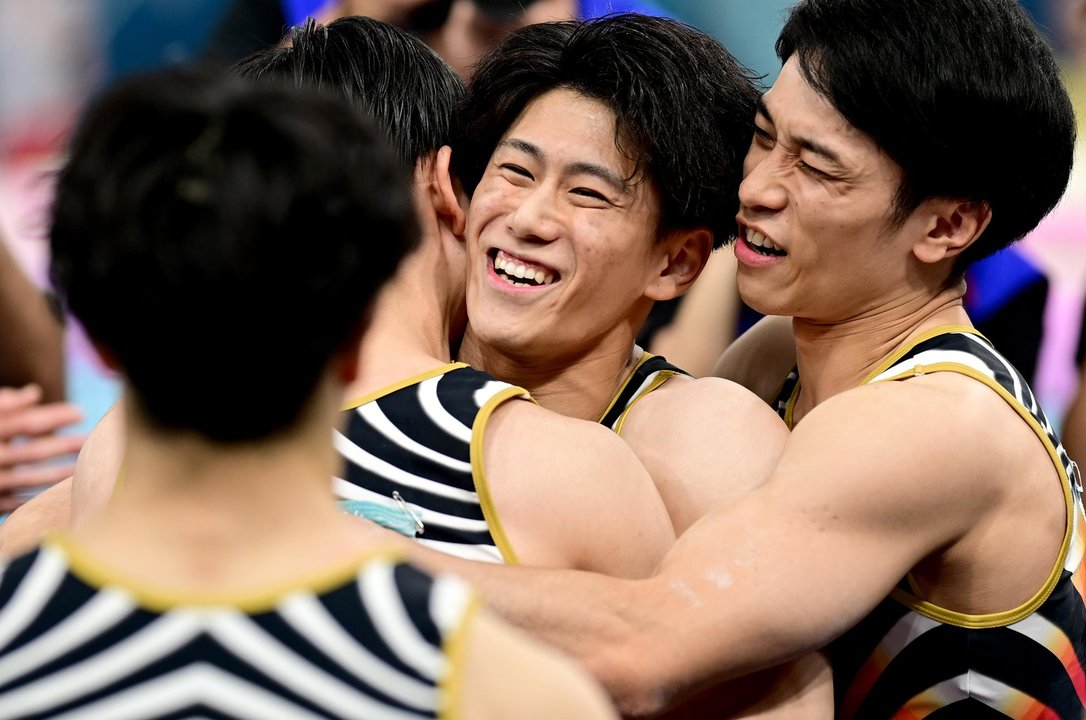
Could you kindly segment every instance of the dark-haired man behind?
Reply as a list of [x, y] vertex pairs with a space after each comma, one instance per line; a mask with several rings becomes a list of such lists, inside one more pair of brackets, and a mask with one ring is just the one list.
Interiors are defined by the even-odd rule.
[[[453, 71], [419, 40], [390, 25], [360, 16], [293, 32], [291, 48], [271, 48], [238, 64], [238, 74], [258, 80], [283, 77], [345, 96], [353, 104], [367, 109], [387, 131], [406, 167], [414, 168], [417, 209], [424, 229], [422, 243], [379, 296], [356, 380], [348, 387], [343, 426], [335, 441], [346, 465], [335, 484], [336, 493], [364, 513], [380, 512], [425, 544], [461, 556], [531, 565], [589, 569], [625, 577], [649, 575], [674, 538], [668, 517], [650, 478], [629, 449], [609, 432], [593, 424], [567, 418], [522, 400], [528, 392], [452, 360], [450, 346], [464, 330], [465, 220], [449, 168], [453, 114], [463, 86]], [[599, 513], [601, 505], [616, 511]]]
[[[449, 171], [448, 143], [454, 107], [463, 90], [460, 80], [445, 63], [417, 39], [386, 23], [354, 16], [323, 26], [311, 24], [292, 33], [290, 46], [268, 48], [239, 64], [236, 72], [258, 83], [288, 81], [323, 89], [371, 112], [390, 138], [404, 167], [414, 169], [416, 207], [423, 230], [421, 244], [377, 297], [368, 339], [361, 353], [358, 376], [350, 385], [336, 446], [345, 462], [334, 482], [334, 490], [352, 512], [379, 519], [433, 547], [468, 558], [594, 570], [625, 577], [647, 576], [674, 539], [668, 517], [652, 482], [629, 448], [603, 427], [564, 417], [522, 400], [528, 393], [450, 359], [450, 340], [461, 335], [464, 324], [464, 217]], [[98, 509], [110, 497], [122, 460], [123, 438], [116, 409], [95, 429], [80, 460], [72, 487], [74, 523]], [[33, 538], [33, 528], [23, 528], [25, 538], [7, 537], [5, 547]], [[601, 505], [618, 511], [601, 515]]]
[[135, 79], [107, 94], [89, 113], [59, 180], [51, 237], [54, 283], [104, 355], [125, 376], [126, 486], [96, 519], [0, 567], [0, 707], [5, 717], [479, 717], [612, 717], [600, 694], [563, 662], [529, 646], [474, 610], [470, 593], [458, 580], [431, 577], [376, 550], [371, 532], [335, 508], [327, 479], [335, 457], [328, 433], [346, 385], [355, 375], [367, 308], [418, 234], [407, 176], [368, 120], [342, 102], [292, 88], [254, 88], [231, 78], [187, 71]]
[[584, 658], [631, 715], [651, 713], [705, 681], [742, 673], [825, 646], [834, 666], [837, 714], [842, 718], [937, 717], [1082, 718], [1085, 695], [1082, 664], [1086, 657], [1081, 483], [1023, 378], [974, 332], [962, 305], [964, 267], [1026, 234], [1057, 202], [1068, 180], [1075, 132], [1071, 107], [1050, 50], [1014, 0], [804, 0], [794, 7], [777, 45], [783, 72], [762, 100], [740, 190], [739, 291], [758, 311], [790, 317], [792, 356], [774, 357], [771, 327], [739, 344], [725, 368], [771, 397], [794, 358], [798, 371], [780, 395], [779, 407], [794, 427], [780, 461], [766, 484], [683, 533], [654, 579], [624, 582], [586, 574], [521, 572], [514, 579], [497, 569], [472, 568], [503, 612]]

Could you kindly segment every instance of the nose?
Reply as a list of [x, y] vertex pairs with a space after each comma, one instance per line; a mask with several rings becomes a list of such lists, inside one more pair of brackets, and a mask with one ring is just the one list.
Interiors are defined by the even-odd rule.
[[548, 243], [558, 238], [561, 231], [561, 223], [550, 189], [544, 185], [533, 189], [522, 196], [518, 205], [508, 217], [508, 226], [511, 233], [518, 238], [531, 242]]
[[786, 202], [786, 191], [781, 181], [781, 174], [784, 169], [779, 154], [779, 149], [768, 150], [754, 146], [749, 151], [744, 162], [744, 177], [739, 190], [739, 201], [744, 208], [776, 211], [782, 209]]

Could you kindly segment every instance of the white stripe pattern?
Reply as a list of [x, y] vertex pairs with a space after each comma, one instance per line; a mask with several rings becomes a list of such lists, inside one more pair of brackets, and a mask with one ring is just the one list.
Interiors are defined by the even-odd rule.
[[442, 454], [410, 438], [392, 423], [384, 414], [376, 402], [370, 402], [360, 406], [354, 411], [364, 420], [387, 439], [403, 449], [455, 471], [471, 473], [471, 464]]
[[27, 644], [0, 658], [0, 687], [34, 668], [41, 666], [67, 653], [113, 627], [129, 615], [135, 607], [129, 594], [119, 590], [107, 589], [97, 594], [61, 622]]
[[0, 695], [0, 719], [38, 712], [67, 703], [120, 680], [138, 671], [193, 639], [201, 628], [200, 615], [192, 612], [177, 612], [163, 617], [141, 631], [81, 662], [73, 664], [54, 673]]
[[431, 685], [425, 684], [384, 662], [354, 640], [312, 594], [295, 594], [285, 599], [279, 606], [279, 611], [298, 633], [306, 637], [326, 655], [361, 680], [400, 702], [411, 707], [422, 709], [435, 706], [437, 702], [437, 690]]
[[433, 646], [426, 642], [410, 619], [399, 597], [388, 592], [388, 588], [394, 584], [393, 567], [386, 565], [379, 565], [368, 569], [359, 580], [359, 591], [374, 620], [375, 627], [390, 650], [407, 665], [414, 668], [424, 677], [436, 682], [444, 671], [444, 658]]
[[338, 432], [334, 435], [334, 445], [338, 452], [351, 462], [371, 472], [403, 485], [436, 495], [460, 501], [478, 503], [477, 493], [430, 480], [403, 470], [367, 452]]
[[66, 565], [63, 557], [58, 551], [44, 547], [34, 564], [27, 572], [26, 576], [11, 599], [0, 611], [0, 646], [6, 645], [29, 625], [37, 616], [44, 601], [53, 594], [65, 576]]
[[296, 693], [306, 695], [309, 699], [341, 717], [362, 720], [404, 720], [415, 717], [415, 713], [407, 713], [383, 704], [309, 663], [274, 637], [261, 630], [250, 618], [239, 612], [218, 612], [209, 617], [208, 632], [229, 650], [275, 681]]
[[99, 701], [55, 717], [54, 720], [141, 720], [148, 717], [148, 709], [153, 708], [158, 715], [181, 711], [196, 704], [204, 704], [224, 714], [255, 720], [320, 720], [322, 716], [316, 715], [289, 701], [243, 680], [210, 666], [198, 664], [148, 681]]
[[[514, 387], [508, 383], [495, 380], [489, 380], [479, 389], [473, 393], [473, 401], [477, 408], [481, 409], [492, 399], [501, 392], [509, 388]], [[522, 393], [519, 397], [528, 397], [527, 393]]]
[[[330, 593], [327, 605], [309, 590], [299, 590], [282, 597], [276, 605], [251, 616], [229, 606], [177, 606], [162, 612], [138, 606], [134, 593], [116, 586], [96, 588], [83, 578], [71, 578], [63, 549], [49, 546], [19, 560], [27, 569], [0, 610], [15, 625], [24, 625], [23, 618], [40, 616], [51, 623], [37, 636], [21, 646], [0, 645], [0, 720], [37, 714], [70, 720], [133, 720], [174, 713], [192, 717], [201, 705], [216, 713], [256, 720], [310, 720], [328, 715], [361, 720], [418, 720], [435, 717], [447, 701], [433, 680], [447, 672], [443, 637], [463, 623], [468, 597], [455, 579], [436, 581], [412, 569], [401, 577], [413, 579], [401, 588], [394, 566], [389, 560], [375, 560]], [[369, 616], [382, 640], [370, 648], [346, 629]], [[437, 638], [426, 639], [416, 624], [437, 628]], [[397, 660], [420, 671], [421, 678], [398, 666]], [[57, 608], [78, 608], [65, 617]]]
[[438, 398], [437, 389], [441, 376], [418, 383], [418, 399], [423, 409], [432, 422], [449, 435], [465, 443], [470, 443], [472, 435], [472, 429], [466, 426], [446, 410]]

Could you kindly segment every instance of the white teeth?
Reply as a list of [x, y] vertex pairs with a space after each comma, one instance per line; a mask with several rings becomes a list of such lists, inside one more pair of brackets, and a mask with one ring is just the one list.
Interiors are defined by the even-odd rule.
[[780, 250], [780, 248], [771, 240], [763, 234], [761, 232], [748, 228], [746, 232], [747, 241], [752, 245], [766, 248], [772, 250]]
[[[502, 271], [502, 278], [511, 285], [520, 286], [542, 286], [551, 284], [555, 279], [555, 274], [518, 262], [513, 259], [502, 251], [498, 251], [494, 256], [493, 264], [495, 271]], [[517, 282], [516, 279], [525, 280], [529, 282]]]

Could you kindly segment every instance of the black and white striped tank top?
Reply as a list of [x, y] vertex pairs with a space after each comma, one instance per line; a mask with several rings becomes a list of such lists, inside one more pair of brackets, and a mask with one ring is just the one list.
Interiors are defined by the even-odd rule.
[[434, 578], [390, 556], [371, 556], [298, 587], [245, 597], [177, 597], [111, 578], [64, 538], [58, 538], [0, 567], [0, 718], [98, 720], [197, 718], [414, 720], [452, 717], [462, 669], [461, 640], [476, 606], [472, 594], [461, 581], [447, 577]]
[[639, 362], [623, 383], [598, 422], [621, 435], [622, 426], [629, 412], [635, 404], [675, 375], [688, 375], [683, 370], [667, 362], [665, 358], [644, 351]]
[[334, 436], [334, 445], [345, 462], [343, 472], [333, 480], [334, 490], [346, 510], [392, 527], [440, 551], [475, 560], [516, 563], [516, 557], [493, 506], [483, 468], [482, 450], [487, 421], [498, 405], [515, 398], [531, 398], [526, 390], [497, 380], [462, 363], [451, 363], [385, 388], [346, 404], [341, 429]]
[[[907, 578], [860, 623], [829, 646], [833, 667], [838, 718], [991, 718], [1081, 720], [1086, 702], [1086, 622], [1084, 553], [1082, 488], [1076, 465], [1069, 459], [1024, 378], [980, 335], [965, 326], [949, 326], [924, 334], [882, 364], [865, 382], [897, 381], [932, 372], [960, 372], [989, 386], [1017, 411], [1047, 449], [1062, 483], [1067, 513], [1065, 539], [1046, 583], [1029, 602], [1006, 612], [984, 615], [966, 615], [933, 605], [914, 596]], [[794, 372], [779, 396], [778, 409], [790, 426], [800, 383]]]

